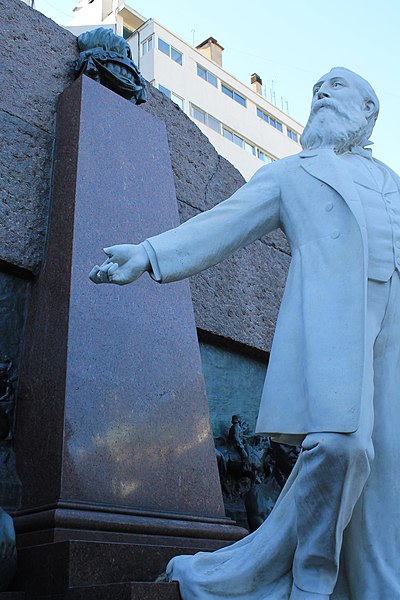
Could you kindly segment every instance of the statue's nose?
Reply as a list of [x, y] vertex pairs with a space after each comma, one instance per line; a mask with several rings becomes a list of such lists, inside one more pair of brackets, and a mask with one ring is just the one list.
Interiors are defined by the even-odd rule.
[[325, 98], [329, 98], [329, 94], [325, 92], [320, 90], [317, 95], [318, 100]]

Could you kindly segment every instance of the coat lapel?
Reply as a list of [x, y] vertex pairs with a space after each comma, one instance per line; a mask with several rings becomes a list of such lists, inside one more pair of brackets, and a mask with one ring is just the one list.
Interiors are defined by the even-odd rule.
[[365, 230], [366, 225], [364, 213], [357, 187], [354, 183], [346, 167], [335, 154], [333, 150], [327, 149], [312, 151], [304, 151], [299, 154], [301, 160], [300, 164], [309, 174], [328, 185], [341, 195], [355, 217], [360, 227]]
[[366, 267], [368, 254], [368, 243], [365, 216], [358, 190], [345, 166], [332, 150], [328, 149], [322, 149], [313, 151], [304, 151], [299, 154], [301, 167], [312, 176], [325, 183], [335, 190], [344, 200], [358, 223], [363, 242], [364, 252], [364, 261]]

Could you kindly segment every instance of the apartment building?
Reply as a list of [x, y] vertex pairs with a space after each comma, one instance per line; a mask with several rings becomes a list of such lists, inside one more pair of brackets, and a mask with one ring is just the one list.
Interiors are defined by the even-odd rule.
[[128, 41], [131, 46], [134, 60], [145, 78], [177, 104], [188, 115], [193, 119], [221, 155], [231, 162], [247, 180], [264, 164], [300, 151], [299, 139], [303, 129], [302, 125], [262, 96], [262, 79], [255, 72], [250, 79], [250, 86], [246, 85], [222, 68], [223, 48], [212, 36], [195, 48], [153, 19], [147, 19], [122, 0], [80, 0], [74, 10], [74, 18], [66, 27], [76, 34], [100, 26], [109, 27]]

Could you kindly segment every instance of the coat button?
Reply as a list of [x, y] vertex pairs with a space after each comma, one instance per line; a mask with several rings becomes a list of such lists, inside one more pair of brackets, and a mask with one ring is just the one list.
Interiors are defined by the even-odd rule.
[[326, 204], [325, 209], [328, 213], [329, 212], [333, 209], [333, 204], [334, 203], [330, 202]]
[[338, 230], [334, 230], [331, 234], [331, 238], [333, 239], [337, 239], [340, 235], [340, 232]]

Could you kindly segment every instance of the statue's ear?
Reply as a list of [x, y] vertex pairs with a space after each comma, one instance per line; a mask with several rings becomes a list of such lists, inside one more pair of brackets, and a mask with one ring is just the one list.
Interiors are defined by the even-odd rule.
[[366, 113], [367, 117], [371, 115], [375, 110], [376, 109], [375, 104], [372, 100], [368, 99], [370, 100], [366, 100], [364, 104], [364, 112]]

